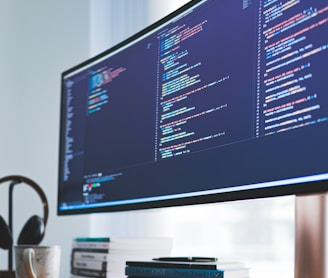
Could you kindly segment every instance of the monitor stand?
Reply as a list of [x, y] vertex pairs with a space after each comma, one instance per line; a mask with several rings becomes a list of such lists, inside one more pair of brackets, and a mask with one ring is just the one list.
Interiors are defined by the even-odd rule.
[[327, 213], [328, 205], [327, 201], [328, 195], [326, 194], [315, 194], [313, 195], [297, 195], [295, 203], [295, 278], [326, 278], [326, 258], [326, 247], [328, 243], [327, 233], [328, 217]]

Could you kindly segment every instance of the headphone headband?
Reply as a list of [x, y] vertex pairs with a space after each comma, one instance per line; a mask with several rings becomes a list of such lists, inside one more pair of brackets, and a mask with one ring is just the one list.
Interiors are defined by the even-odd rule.
[[11, 176], [6, 176], [0, 179], [0, 184], [4, 182], [13, 181], [21, 182], [26, 184], [32, 187], [38, 194], [41, 200], [43, 208], [43, 216], [44, 224], [46, 225], [48, 218], [49, 211], [47, 199], [45, 194], [41, 188], [37, 183], [30, 179], [26, 177], [18, 175], [9, 175]]

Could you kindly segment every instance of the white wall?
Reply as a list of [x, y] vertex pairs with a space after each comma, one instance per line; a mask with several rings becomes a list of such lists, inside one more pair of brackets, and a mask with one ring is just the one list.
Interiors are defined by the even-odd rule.
[[[89, 216], [63, 217], [56, 217], [57, 189], [57, 170], [59, 127], [60, 77], [61, 72], [88, 58], [90, 53], [89, 18], [89, 0], [58, 0], [54, 1], [46, 0], [2, 0], [0, 4], [0, 78], [1, 82], [0, 121], [1, 134], [0, 155], [0, 177], [13, 174], [25, 175], [34, 180], [41, 186], [47, 195], [50, 207], [50, 215], [45, 238], [42, 244], [59, 244], [63, 246], [62, 277], [66, 277], [69, 272], [69, 252], [72, 237], [89, 231]], [[15, 242], [22, 225], [33, 214], [42, 215], [41, 205], [36, 194], [26, 186], [15, 189], [14, 218], [14, 236]], [[3, 185], [0, 192], [0, 213], [7, 220], [7, 187]], [[0, 249], [0, 269], [5, 269], [7, 265], [7, 253]]]
[[190, 0], [168, 0], [164, 1], [144, 0], [122, 0], [118, 1], [114, 0], [91, 0], [91, 15], [90, 30], [91, 54], [92, 56], [101, 52], [118, 43], [160, 19], [189, 1]]

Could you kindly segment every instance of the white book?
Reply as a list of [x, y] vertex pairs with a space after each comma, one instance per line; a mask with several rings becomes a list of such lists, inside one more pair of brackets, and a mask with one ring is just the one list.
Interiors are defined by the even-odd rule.
[[[108, 253], [100, 252], [95, 252], [81, 251], [77, 251], [73, 249], [72, 254], [72, 259], [75, 260], [80, 260], [99, 261], [108, 261], [109, 255]], [[81, 249], [76, 249], [79, 250]]]
[[79, 260], [74, 260], [72, 266], [74, 267], [72, 268], [87, 269], [92, 270], [107, 271], [108, 269], [108, 263], [105, 261], [97, 261]]

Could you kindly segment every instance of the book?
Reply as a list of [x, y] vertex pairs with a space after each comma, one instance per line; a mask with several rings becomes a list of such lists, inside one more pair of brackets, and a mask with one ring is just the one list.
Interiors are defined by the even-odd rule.
[[249, 273], [249, 269], [245, 267], [234, 267], [222, 269], [197, 269], [175, 268], [141, 267], [127, 266], [125, 269], [125, 275], [136, 278], [181, 278], [233, 278], [246, 277]]
[[108, 237], [77, 237], [79, 238], [74, 238], [72, 244], [72, 248], [80, 248], [99, 249], [106, 249], [108, 250], [110, 246], [110, 238]]
[[150, 260], [148, 261], [126, 261], [126, 266], [146, 267], [155, 268], [172, 268], [193, 269], [204, 269], [215, 270], [225, 268], [241, 267], [245, 266], [242, 263], [238, 262], [221, 261], [209, 262], [195, 262], [173, 261], [162, 261]]
[[73, 239], [73, 241], [80, 242], [110, 242], [110, 237], [77, 237]]
[[110, 276], [109, 273], [110, 272], [97, 270], [90, 269], [72, 268], [71, 270], [71, 274], [74, 275], [88, 277], [95, 277], [106, 278]]
[[169, 256], [173, 243], [172, 238], [158, 237], [138, 237], [134, 238], [130, 237], [125, 238], [125, 237], [77, 237], [72, 240], [71, 257], [71, 277], [108, 277], [110, 272], [111, 277], [118, 277], [125, 278], [124, 274], [125, 264], [127, 260], [147, 260], [155, 256]]
[[147, 251], [165, 250], [169, 250], [173, 247], [173, 242], [172, 238], [158, 237], [152, 237], [146, 238], [140, 237], [132, 238], [126, 237], [128, 238], [120, 237], [115, 238], [105, 237], [78, 237], [73, 239], [72, 246], [74, 248], [103, 248], [113, 250], [125, 251], [129, 252], [132, 251], [149, 250]]
[[[87, 278], [91, 276], [84, 276], [80, 275], [70, 274], [70, 278]], [[109, 277], [108, 275], [107, 277]]]
[[102, 250], [94, 249], [88, 250], [90, 249], [72, 249], [72, 260], [79, 260], [98, 261], [108, 261], [109, 256], [109, 252], [104, 251]]
[[72, 268], [77, 268], [93, 270], [106, 271], [108, 270], [108, 262], [106, 261], [97, 261], [79, 260], [74, 260], [72, 264]]

